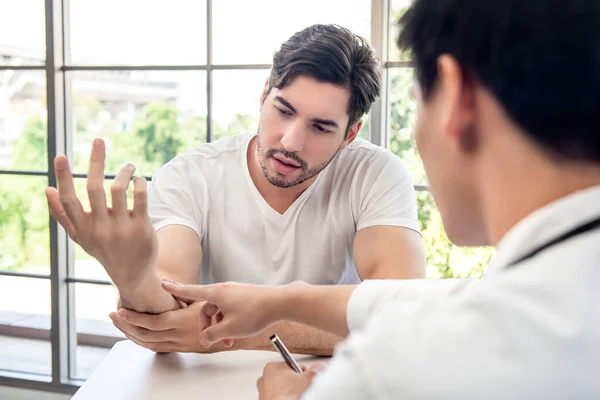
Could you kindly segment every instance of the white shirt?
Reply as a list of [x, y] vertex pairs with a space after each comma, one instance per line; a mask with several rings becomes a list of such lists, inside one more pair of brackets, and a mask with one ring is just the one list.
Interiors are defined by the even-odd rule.
[[262, 284], [282, 284], [297, 280], [318, 284], [360, 283], [352, 258], [353, 243], [357, 232], [367, 227], [378, 225], [395, 225], [419, 231], [414, 191], [409, 173], [403, 163], [389, 151], [359, 139], [338, 153], [334, 159], [318, 176], [314, 183], [302, 193], [283, 215], [271, 208], [256, 188], [249, 174], [247, 156], [248, 144], [256, 134], [246, 134], [199, 146], [171, 160], [154, 175], [148, 194], [149, 214], [156, 230], [170, 224], [180, 224], [192, 228], [201, 239], [203, 257], [200, 284], [228, 281]]
[[366, 281], [355, 290], [348, 304], [347, 321], [352, 334], [337, 350], [327, 369], [318, 376], [303, 399], [461, 399], [600, 399], [600, 228], [587, 232], [560, 243], [515, 266], [507, 267], [512, 261], [580, 225], [600, 217], [600, 186], [567, 196], [535, 212], [516, 225], [502, 240], [497, 249], [497, 255], [483, 280], [397, 281]]

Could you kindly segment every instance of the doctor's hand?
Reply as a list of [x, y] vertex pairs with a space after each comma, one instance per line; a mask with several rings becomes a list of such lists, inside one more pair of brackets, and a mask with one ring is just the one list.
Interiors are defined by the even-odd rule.
[[282, 362], [270, 363], [264, 368], [263, 375], [257, 382], [257, 386], [259, 393], [259, 400], [298, 400], [308, 388], [312, 382], [314, 378], [324, 367], [322, 363], [315, 364], [307, 368], [302, 366], [303, 373], [299, 374], [290, 369], [288, 365]]
[[221, 316], [216, 308], [205, 302], [195, 302], [180, 310], [168, 311], [157, 315], [153, 314], [141, 313], [130, 310], [124, 309], [111, 313], [110, 317], [117, 328], [130, 340], [143, 347], [159, 353], [180, 352], [213, 353], [232, 349], [233, 341], [229, 340], [220, 341], [210, 346], [205, 345], [199, 342], [199, 333], [214, 323], [218, 323]]
[[208, 346], [225, 339], [240, 339], [250, 337], [259, 333], [271, 324], [279, 319], [278, 298], [281, 288], [273, 286], [262, 286], [233, 283], [222, 283], [210, 285], [186, 285], [178, 284], [167, 281], [162, 281], [163, 288], [177, 298], [187, 303], [193, 301], [206, 301], [214, 308], [209, 311], [221, 313], [218, 322], [207, 327], [199, 333], [200, 342]]

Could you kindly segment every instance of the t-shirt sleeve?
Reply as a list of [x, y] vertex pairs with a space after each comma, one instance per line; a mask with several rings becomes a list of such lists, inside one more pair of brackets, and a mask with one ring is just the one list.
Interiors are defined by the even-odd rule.
[[201, 171], [191, 163], [189, 156], [178, 156], [162, 167], [154, 174], [148, 190], [148, 208], [150, 219], [156, 231], [167, 225], [181, 225], [186, 226], [194, 230], [202, 240], [206, 230], [204, 225], [208, 199], [206, 184]]
[[371, 226], [384, 225], [405, 227], [420, 232], [416, 207], [416, 199], [414, 187], [408, 170], [403, 162], [391, 152], [387, 151], [379, 154], [375, 160], [369, 163], [369, 167], [364, 170], [361, 185], [357, 226], [357, 231]]

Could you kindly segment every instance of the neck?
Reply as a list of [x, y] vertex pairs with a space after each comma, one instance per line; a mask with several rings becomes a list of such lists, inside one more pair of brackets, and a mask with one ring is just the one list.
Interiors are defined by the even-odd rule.
[[579, 163], [553, 163], [544, 154], [516, 151], [512, 148], [510, 157], [495, 158], [509, 161], [502, 165], [493, 161], [481, 169], [479, 180], [482, 191], [481, 201], [484, 221], [487, 222], [487, 232], [489, 240], [495, 246], [508, 231], [520, 221], [536, 210], [570, 194], [593, 186], [600, 185], [600, 165], [593, 166], [589, 164]]
[[304, 191], [316, 180], [316, 176], [298, 185], [287, 188], [281, 188], [270, 183], [265, 176], [259, 159], [256, 142], [258, 137], [256, 135], [250, 142], [248, 147], [247, 156], [248, 166], [251, 178], [255, 186], [261, 195], [270, 206], [278, 212], [283, 214]]

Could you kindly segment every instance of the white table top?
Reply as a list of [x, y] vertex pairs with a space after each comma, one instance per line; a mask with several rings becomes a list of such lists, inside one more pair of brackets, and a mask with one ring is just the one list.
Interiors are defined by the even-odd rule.
[[[283, 361], [279, 353], [263, 351], [235, 351], [210, 354], [182, 353], [156, 354], [129, 341], [122, 341], [115, 345], [100, 365], [71, 399], [77, 400], [104, 399], [120, 400], [143, 399], [175, 399], [179, 400], [190, 399], [258, 399], [256, 381], [261, 375], [264, 367], [269, 361]], [[301, 355], [293, 355], [298, 361], [308, 365], [319, 361], [323, 362], [328, 359]]]

